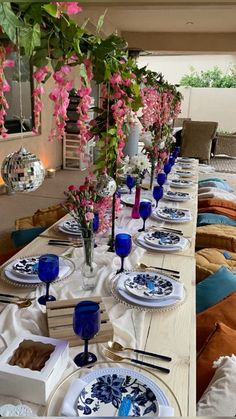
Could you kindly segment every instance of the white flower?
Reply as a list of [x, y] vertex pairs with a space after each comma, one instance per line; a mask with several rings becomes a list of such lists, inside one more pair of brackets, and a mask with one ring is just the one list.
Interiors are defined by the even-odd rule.
[[151, 132], [145, 132], [140, 135], [140, 141], [143, 142], [146, 147], [151, 147], [152, 145], [152, 136]]
[[148, 160], [147, 156], [143, 154], [139, 154], [132, 157], [130, 161], [131, 165], [133, 166], [135, 170], [140, 171], [149, 170], [150, 166], [149, 160]]

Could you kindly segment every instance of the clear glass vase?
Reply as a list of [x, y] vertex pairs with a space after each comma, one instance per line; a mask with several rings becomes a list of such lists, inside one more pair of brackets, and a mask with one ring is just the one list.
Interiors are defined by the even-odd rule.
[[95, 239], [93, 234], [91, 237], [83, 237], [84, 262], [83, 262], [82, 266], [83, 284], [83, 289], [86, 290], [90, 290], [95, 288], [97, 280], [97, 273], [98, 269], [97, 265], [94, 261], [94, 249]]

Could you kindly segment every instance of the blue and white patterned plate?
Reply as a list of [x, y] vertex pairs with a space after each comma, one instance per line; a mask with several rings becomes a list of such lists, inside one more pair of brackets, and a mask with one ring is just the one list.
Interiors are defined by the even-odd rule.
[[151, 272], [150, 273], [144, 272], [130, 273], [129, 277], [126, 279], [124, 284], [127, 291], [136, 296], [145, 299], [149, 299], [153, 300], [160, 299], [169, 298], [173, 295], [174, 287], [172, 281], [164, 276], [160, 274]]
[[189, 181], [181, 179], [171, 179], [169, 185], [170, 183], [170, 186], [178, 188], [188, 188], [192, 186], [193, 184], [193, 182], [191, 181]]
[[81, 227], [79, 223], [75, 220], [73, 219], [69, 219], [65, 221], [58, 225], [59, 230], [65, 233], [70, 234], [77, 235], [81, 235]]
[[170, 191], [165, 192], [164, 194], [164, 198], [170, 200], [179, 202], [184, 201], [186, 201], [190, 199], [190, 195], [189, 193], [179, 192], [175, 192], [168, 190]]
[[160, 388], [151, 380], [143, 375], [133, 370], [126, 368], [106, 368], [92, 372], [83, 378], [88, 384], [84, 386], [77, 399], [77, 416], [97, 416], [101, 417], [106, 416], [114, 417], [117, 416], [133, 416], [137, 417], [144, 416], [157, 416], [161, 413], [160, 405], [167, 408], [169, 403], [166, 397]]
[[39, 257], [35, 256], [37, 257], [24, 257], [17, 260], [12, 266], [13, 271], [17, 274], [21, 276], [21, 275], [25, 277], [28, 276], [32, 276], [37, 277], [38, 271], [38, 265]]
[[181, 210], [176, 208], [171, 208], [165, 207], [167, 208], [157, 208], [156, 213], [158, 216], [164, 219], [173, 220], [182, 219], [186, 218], [186, 211]]
[[145, 234], [144, 238], [146, 242], [150, 244], [155, 246], [164, 248], [168, 247], [172, 247], [177, 245], [180, 243], [181, 237], [178, 235], [170, 232], [160, 231], [156, 231], [152, 232], [149, 232]]
[[175, 173], [181, 177], [185, 178], [189, 178], [193, 176], [193, 173], [190, 171], [186, 171], [176, 170], [176, 171]]

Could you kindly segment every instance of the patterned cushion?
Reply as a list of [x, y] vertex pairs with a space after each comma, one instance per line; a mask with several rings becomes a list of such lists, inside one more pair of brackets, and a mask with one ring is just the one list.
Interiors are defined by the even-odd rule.
[[205, 248], [210, 248], [210, 247], [219, 249], [228, 250], [232, 252], [236, 252], [236, 227], [226, 225], [218, 224], [213, 225], [208, 225], [200, 227], [197, 227], [196, 242], [196, 246], [198, 249]]

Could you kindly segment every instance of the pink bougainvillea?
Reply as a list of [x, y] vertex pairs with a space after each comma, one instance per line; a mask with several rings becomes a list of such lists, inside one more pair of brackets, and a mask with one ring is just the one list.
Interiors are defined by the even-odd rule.
[[52, 2], [53, 5], [54, 3], [57, 7], [57, 16], [55, 17], [59, 18], [63, 12], [69, 15], [74, 15], [82, 11], [82, 9], [78, 4], [77, 2]]
[[57, 139], [61, 139], [63, 137], [66, 124], [67, 119], [68, 121], [67, 112], [67, 108], [69, 104], [69, 92], [73, 87], [73, 81], [68, 79], [68, 75], [69, 75], [71, 71], [71, 67], [67, 65], [63, 65], [60, 70], [56, 71], [53, 75], [53, 79], [55, 80], [55, 86], [51, 92], [50, 91], [49, 97], [54, 103], [54, 107], [53, 116], [55, 117], [55, 121], [56, 127], [52, 129], [49, 138], [49, 140]]
[[36, 86], [33, 91], [32, 95], [34, 99], [34, 111], [33, 109], [34, 115], [34, 126], [32, 130], [33, 132], [37, 134], [39, 130], [40, 124], [40, 115], [42, 108], [42, 99], [41, 97], [44, 92], [43, 82], [44, 82], [47, 75], [49, 71], [47, 67], [45, 66], [38, 69], [33, 73], [33, 77], [36, 81]]
[[7, 81], [4, 74], [4, 69], [7, 68], [12, 68], [15, 64], [13, 60], [10, 60], [6, 59], [6, 53], [11, 52], [2, 46], [0, 48], [0, 135], [4, 138], [8, 137], [7, 136], [7, 130], [4, 125], [5, 121], [5, 117], [7, 113], [7, 109], [9, 108], [5, 95], [3, 94], [10, 91], [10, 86]]

